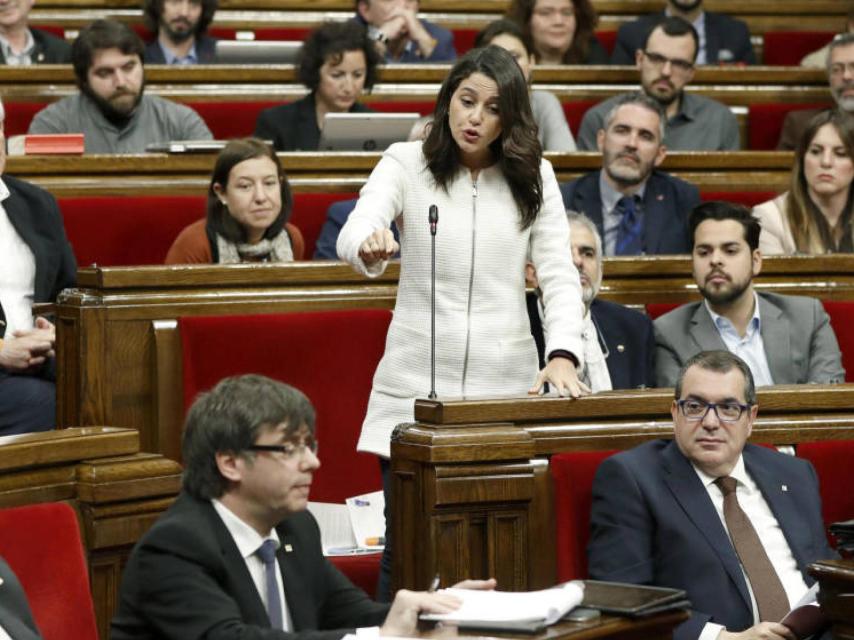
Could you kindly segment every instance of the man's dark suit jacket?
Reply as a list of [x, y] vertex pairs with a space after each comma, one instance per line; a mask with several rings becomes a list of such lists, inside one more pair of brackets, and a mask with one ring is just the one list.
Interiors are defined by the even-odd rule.
[[[43, 30], [31, 28], [30, 30], [33, 36], [35, 47], [31, 55], [32, 62], [35, 64], [67, 64], [71, 62], [71, 45], [65, 40]], [[5, 54], [0, 49], [0, 64], [6, 64]]]
[[806, 129], [808, 124], [813, 117], [824, 110], [820, 108], [789, 111], [785, 116], [777, 146], [777, 150], [795, 150], [801, 137]]
[[[272, 140], [274, 148], [278, 151], [318, 151], [321, 133], [317, 123], [314, 92], [297, 101], [263, 110], [258, 116], [254, 136], [264, 140]], [[356, 101], [349, 111], [352, 113], [366, 113], [374, 110]]]
[[40, 640], [41, 636], [36, 625], [24, 591], [19, 581], [5, 560], [0, 558], [0, 605], [0, 626], [8, 633], [12, 640]]
[[[195, 42], [198, 64], [211, 64], [215, 62], [215, 51], [217, 39], [206, 35], [196, 36]], [[162, 49], [156, 39], [145, 45], [143, 62], [147, 64], [166, 64], [166, 60]]]
[[[603, 352], [607, 349], [608, 355], [606, 361], [613, 389], [627, 389], [653, 387], [655, 382], [654, 360], [655, 344], [652, 321], [645, 315], [618, 304], [594, 298], [590, 310], [598, 331], [600, 345], [604, 345]], [[532, 335], [537, 346], [541, 369], [545, 366], [545, 343], [543, 329], [538, 307], [536, 293], [528, 292], [526, 296], [527, 307]]]
[[[705, 11], [705, 21], [707, 64], [734, 63], [756, 64], [755, 54], [750, 39], [749, 29], [743, 21], [732, 18], [728, 15]], [[644, 48], [649, 33], [664, 16], [664, 12], [641, 17], [637, 20], [621, 25], [618, 32], [614, 50], [611, 57], [611, 64], [634, 65], [636, 58], [635, 51]]]
[[[735, 550], [706, 490], [688, 459], [682, 454], [674, 441], [656, 440], [606, 459], [600, 466], [594, 479], [591, 518], [591, 536], [588, 548], [590, 578], [685, 589], [693, 607], [691, 618], [675, 629], [674, 640], [696, 640], [706, 622], [724, 625], [729, 631], [741, 631], [753, 625], [752, 608], [746, 582]], [[769, 449], [748, 444], [743, 452], [746, 469], [761, 491], [781, 528], [807, 585], [815, 581], [806, 571], [808, 565], [817, 560], [836, 557], [828, 545], [823, 524], [817, 476], [810, 462]]]
[[[53, 302], [62, 289], [74, 286], [76, 279], [76, 260], [66, 237], [62, 219], [56, 200], [45, 190], [9, 176], [3, 176], [2, 179], [10, 191], [10, 195], [2, 204], [13, 227], [32, 252], [35, 258], [36, 268], [34, 287], [34, 302]], [[5, 334], [5, 314], [0, 306], [0, 339]]]
[[373, 602], [336, 569], [323, 555], [317, 523], [308, 511], [292, 515], [276, 527], [282, 545], [277, 553], [294, 632], [288, 633], [271, 629], [266, 610], [236, 544], [210, 501], [196, 499], [183, 492], [177, 500], [142, 538], [132, 552], [123, 574], [118, 611], [112, 621], [111, 640], [193, 640], [200, 638], [255, 640], [336, 640], [355, 628], [381, 625], [388, 611], [388, 605]]
[[[647, 254], [677, 254], [691, 252], [687, 223], [688, 214], [700, 201], [699, 191], [696, 186], [655, 169], [648, 178], [642, 203], [644, 211], [643, 251]], [[560, 186], [565, 208], [585, 214], [596, 224], [600, 236], [604, 238], [601, 194], [599, 184], [600, 171], [595, 171]]]

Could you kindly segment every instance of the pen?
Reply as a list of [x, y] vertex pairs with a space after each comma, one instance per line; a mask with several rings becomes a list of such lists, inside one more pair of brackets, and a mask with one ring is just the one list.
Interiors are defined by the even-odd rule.
[[385, 539], [384, 535], [379, 537], [370, 537], [365, 539], [365, 546], [374, 546], [385, 545]]
[[430, 586], [429, 587], [428, 592], [434, 592], [439, 588], [440, 584], [440, 575], [437, 573], [431, 582]]

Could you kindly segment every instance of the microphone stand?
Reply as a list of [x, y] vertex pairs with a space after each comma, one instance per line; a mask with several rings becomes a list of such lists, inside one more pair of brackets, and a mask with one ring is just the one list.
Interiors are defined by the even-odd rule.
[[431, 385], [428, 399], [435, 399], [437, 396], [435, 389], [435, 336], [436, 332], [435, 325], [435, 296], [436, 274], [436, 237], [438, 218], [438, 207], [434, 204], [429, 206], [429, 212], [428, 216], [431, 236], [431, 366]]

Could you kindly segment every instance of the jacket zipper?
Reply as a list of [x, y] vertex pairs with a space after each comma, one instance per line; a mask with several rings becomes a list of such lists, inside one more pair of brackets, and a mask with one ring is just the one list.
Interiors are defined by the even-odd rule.
[[476, 179], [472, 181], [472, 225], [471, 248], [471, 258], [468, 291], [466, 322], [466, 336], [462, 376], [461, 393], [462, 397], [466, 395], [466, 383], [470, 344], [472, 293], [475, 264], [476, 230], [476, 221], [477, 209], [476, 204], [478, 192], [477, 191], [477, 182]]

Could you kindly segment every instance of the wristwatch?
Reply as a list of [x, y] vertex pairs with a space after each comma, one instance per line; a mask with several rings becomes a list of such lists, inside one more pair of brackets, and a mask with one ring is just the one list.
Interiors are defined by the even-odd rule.
[[368, 34], [369, 39], [383, 44], [387, 46], [390, 41], [389, 37], [385, 33], [379, 29], [373, 28]]

